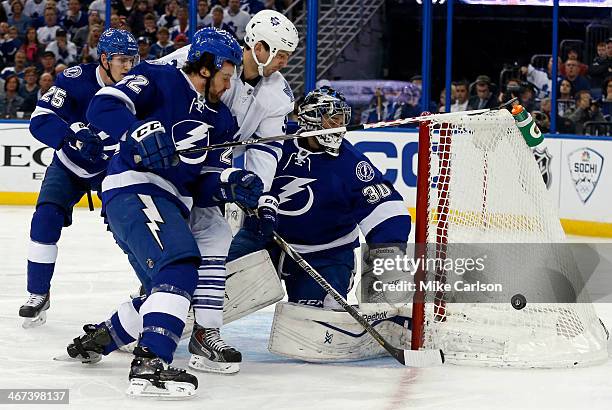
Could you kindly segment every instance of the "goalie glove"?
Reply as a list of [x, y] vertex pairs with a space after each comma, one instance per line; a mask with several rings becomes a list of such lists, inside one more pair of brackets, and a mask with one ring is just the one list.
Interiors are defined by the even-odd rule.
[[274, 231], [277, 227], [278, 223], [278, 200], [274, 195], [266, 194], [260, 197], [257, 210], [257, 216], [253, 215], [246, 216], [244, 227], [247, 230], [259, 236], [265, 242], [269, 241], [272, 237]]
[[[398, 257], [403, 259], [406, 253], [397, 246], [373, 247], [366, 245], [363, 253], [362, 264], [363, 268], [358, 299], [360, 299], [360, 303], [373, 303], [406, 304], [411, 300], [411, 293], [407, 289], [407, 282], [411, 282], [414, 279], [410, 273], [401, 269], [401, 264], [396, 263]], [[394, 263], [389, 263], [390, 259]]]
[[224, 203], [231, 202], [238, 203], [250, 209], [255, 208], [263, 191], [263, 182], [255, 173], [241, 169], [235, 168], [229, 168], [222, 171], [219, 177], [219, 182], [216, 194], [214, 196], [216, 200]]
[[133, 123], [127, 132], [127, 137], [121, 144], [120, 154], [131, 163], [136, 164], [142, 164], [146, 169], [157, 170], [166, 169], [178, 165], [179, 161], [174, 142], [171, 136], [167, 134], [162, 124], [158, 121], [138, 121]]
[[82, 122], [76, 122], [70, 125], [71, 134], [66, 139], [69, 145], [77, 149], [82, 157], [90, 162], [94, 162], [99, 159], [107, 157], [103, 152], [103, 143], [101, 138], [93, 132]]

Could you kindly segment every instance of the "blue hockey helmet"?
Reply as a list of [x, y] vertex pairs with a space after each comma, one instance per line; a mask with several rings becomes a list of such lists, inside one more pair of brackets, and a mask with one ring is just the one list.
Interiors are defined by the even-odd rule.
[[187, 61], [194, 63], [198, 61], [205, 52], [207, 52], [215, 56], [214, 65], [220, 70], [225, 61], [232, 62], [236, 67], [242, 63], [242, 50], [236, 39], [229, 33], [224, 30], [217, 29], [213, 27], [205, 27], [195, 33], [187, 57]]
[[[139, 52], [138, 45], [135, 38], [130, 32], [121, 29], [109, 28], [101, 34], [97, 48], [97, 53], [99, 57], [102, 54], [106, 54], [108, 59], [111, 60], [113, 55], [121, 55], [139, 57]], [[134, 66], [138, 63], [135, 59]]]

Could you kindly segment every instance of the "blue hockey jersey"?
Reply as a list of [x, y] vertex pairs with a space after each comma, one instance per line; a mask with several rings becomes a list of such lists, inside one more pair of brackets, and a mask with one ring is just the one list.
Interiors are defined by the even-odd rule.
[[279, 222], [278, 233], [295, 247], [298, 252], [305, 253], [323, 251], [328, 249], [346, 246], [357, 247], [360, 229], [368, 243], [385, 244], [407, 242], [411, 226], [410, 216], [401, 196], [363, 154], [358, 151], [348, 141], [343, 140], [338, 158], [328, 154], [308, 151], [300, 146], [297, 140], [285, 142], [281, 159], [277, 168], [271, 192], [279, 198]]
[[[40, 98], [34, 111], [31, 116], [30, 131], [36, 139], [49, 146], [56, 149], [55, 155], [62, 165], [72, 173], [82, 178], [90, 178], [102, 173], [106, 168], [108, 161], [104, 159], [99, 159], [93, 163], [82, 157], [76, 148], [69, 144], [65, 143], [65, 138], [72, 134], [69, 127], [72, 123], [81, 122], [87, 124], [86, 111], [91, 100], [94, 96], [104, 85], [97, 64], [82, 64], [77, 66], [66, 69], [58, 75], [53, 86]], [[105, 145], [104, 151], [109, 158], [118, 147], [117, 139], [114, 140], [104, 133], [98, 133]]]
[[[138, 120], [158, 120], [172, 136], [178, 151], [230, 141], [238, 126], [228, 108], [222, 103], [213, 104], [207, 101], [195, 89], [185, 73], [168, 64], [151, 64], [146, 62], [133, 68], [124, 79], [113, 86], [102, 89], [93, 99], [87, 112], [87, 117], [91, 124], [107, 133], [113, 138], [125, 138], [125, 134], [131, 124]], [[102, 184], [102, 200], [104, 205], [119, 193], [128, 192], [163, 196], [176, 203], [186, 217], [193, 204], [193, 197], [209, 179], [216, 179], [221, 170], [230, 166], [231, 159], [224, 150], [179, 156], [180, 164], [167, 170], [152, 171], [139, 166], [135, 167], [118, 154], [113, 157], [108, 168], [107, 175]]]

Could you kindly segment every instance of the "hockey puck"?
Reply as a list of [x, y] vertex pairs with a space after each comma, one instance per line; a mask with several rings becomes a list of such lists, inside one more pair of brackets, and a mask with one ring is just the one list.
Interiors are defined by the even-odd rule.
[[521, 310], [522, 309], [526, 306], [527, 302], [525, 297], [521, 294], [515, 294], [511, 299], [511, 303], [513, 307], [517, 310]]

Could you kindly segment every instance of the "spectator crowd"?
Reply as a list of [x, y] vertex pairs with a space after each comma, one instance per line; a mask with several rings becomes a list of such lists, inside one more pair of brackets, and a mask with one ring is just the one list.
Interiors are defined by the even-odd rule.
[[[597, 44], [597, 54], [589, 66], [581, 62], [578, 50], [567, 49], [565, 62], [559, 56], [557, 71], [557, 132], [573, 134], [609, 134], [612, 130], [612, 37], [606, 41]], [[452, 82], [450, 112], [489, 108], [496, 108], [513, 98], [518, 98], [519, 102], [531, 112], [543, 132], [550, 131], [552, 75], [552, 57], [544, 70], [531, 65], [517, 66], [513, 76], [505, 78], [502, 85], [496, 85], [488, 75], [478, 75], [473, 82], [463, 80]], [[391, 97], [377, 90], [368, 107], [362, 112], [361, 122], [370, 122], [384, 121], [420, 115], [421, 101], [420, 97], [421, 77], [415, 75], [399, 94]], [[429, 112], [448, 112], [445, 106], [446, 90], [442, 90], [438, 102], [431, 104]]]
[[[83, 63], [98, 62], [97, 45], [105, 26], [106, 10], [106, 0], [3, 0], [0, 9], [0, 118], [28, 118], [35, 108], [37, 100], [52, 86], [56, 75], [68, 67]], [[128, 30], [137, 38], [141, 60], [155, 59], [171, 53], [189, 42], [189, 11], [187, 2], [176, 0], [111, 0], [110, 27]], [[290, 4], [290, 0], [197, 0], [197, 30], [208, 25], [229, 30], [241, 43], [244, 37], [246, 25], [252, 15], [264, 9], [282, 11]]]
[[[55, 76], [66, 68], [81, 63], [98, 62], [97, 45], [105, 26], [106, 0], [3, 0], [0, 9], [0, 118], [28, 118], [35, 108], [37, 100], [52, 86]], [[569, 49], [564, 54], [565, 62], [559, 57], [557, 74], [557, 131], [564, 133], [592, 133], [594, 129], [588, 123], [603, 123], [612, 121], [612, 37], [605, 42], [597, 43], [597, 54], [588, 66], [580, 60], [580, 50]], [[548, 59], [547, 68], [529, 65], [518, 67], [514, 76], [504, 78], [503, 84], [495, 84], [488, 75], [478, 75], [474, 81], [461, 80], [452, 83], [450, 112], [484, 108], [494, 108], [515, 97], [530, 111], [543, 131], [549, 131], [551, 113], [552, 59]], [[171, 53], [189, 42], [189, 8], [185, 0], [112, 0], [109, 26], [130, 31], [137, 39], [141, 60], [152, 60]], [[209, 26], [226, 29], [242, 43], [246, 26], [252, 15], [264, 9], [283, 11], [291, 4], [291, 0], [197, 0], [197, 29]], [[421, 76], [414, 76], [403, 90], [391, 97], [377, 89], [369, 105], [355, 121], [372, 122], [417, 116], [421, 109]], [[446, 90], [442, 90], [439, 101], [431, 104], [429, 112], [446, 112], [445, 102]], [[612, 129], [611, 125], [601, 133], [609, 133]]]

